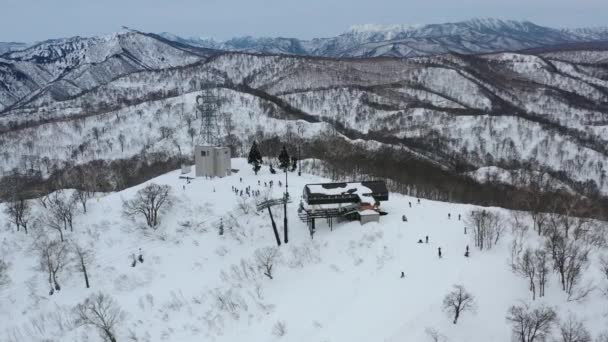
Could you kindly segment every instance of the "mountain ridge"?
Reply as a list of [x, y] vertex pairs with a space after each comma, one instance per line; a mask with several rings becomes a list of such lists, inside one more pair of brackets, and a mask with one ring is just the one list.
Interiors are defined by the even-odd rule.
[[165, 33], [158, 34], [166, 38], [188, 44], [215, 49], [264, 53], [277, 53], [332, 57], [376, 57], [381, 56], [404, 57], [415, 57], [447, 53], [483, 53], [520, 50], [558, 44], [608, 40], [608, 27], [564, 29], [559, 29], [540, 26], [528, 21], [505, 20], [490, 18], [475, 18], [466, 21], [437, 24], [414, 25], [404, 24], [385, 25], [371, 24], [355, 25], [343, 33], [335, 37], [315, 38], [308, 40], [285, 37], [254, 37], [250, 36], [236, 37], [222, 41], [217, 41], [212, 39], [184, 38]]

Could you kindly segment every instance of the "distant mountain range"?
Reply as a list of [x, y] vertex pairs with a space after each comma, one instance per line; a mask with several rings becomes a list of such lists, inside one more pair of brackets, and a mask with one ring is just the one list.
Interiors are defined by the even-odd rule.
[[455, 53], [470, 54], [503, 51], [512, 51], [559, 44], [608, 40], [608, 27], [598, 28], [559, 29], [540, 26], [528, 21], [516, 21], [493, 19], [473, 19], [467, 21], [452, 23], [421, 25], [364, 25], [354, 26], [346, 32], [335, 37], [306, 40], [279, 37], [271, 38], [240, 37], [222, 41], [198, 38], [184, 38], [168, 33], [160, 33], [162, 37], [177, 42], [206, 48], [257, 53], [288, 54], [333, 57], [374, 57], [381, 56], [404, 57], [413, 57], [442, 54], [451, 52]]

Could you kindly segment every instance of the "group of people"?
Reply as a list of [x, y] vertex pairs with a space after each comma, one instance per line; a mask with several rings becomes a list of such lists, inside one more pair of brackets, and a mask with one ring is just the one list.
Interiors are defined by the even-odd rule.
[[[422, 243], [428, 244], [429, 242], [429, 237], [427, 234], [424, 239], [420, 239], [416, 242], [419, 244], [424, 244]], [[464, 256], [468, 258], [470, 256], [469, 247], [470, 246], [466, 245]], [[443, 248], [439, 247], [437, 248], [438, 258], [440, 258], [440, 260], [443, 256], [442, 249]], [[407, 222], [407, 218], [406, 215], [402, 215], [402, 221]], [[401, 274], [401, 278], [405, 278], [405, 274], [402, 270]], [[467, 234], [467, 229], [468, 228], [464, 227], [464, 234]], [[460, 222], [461, 218], [461, 214], [458, 214], [458, 219]], [[448, 219], [451, 219], [451, 213], [448, 213]], [[410, 208], [412, 207], [412, 203], [408, 202]], [[420, 199], [417, 199], [417, 203], [420, 204]]]
[[244, 190], [242, 189], [238, 189], [237, 187], [233, 186], [232, 187], [232, 191], [238, 196], [243, 196], [245, 195], [250, 197], [253, 196], [255, 197], [260, 196], [261, 193], [260, 190], [255, 190], [251, 189], [251, 186], [247, 186]]

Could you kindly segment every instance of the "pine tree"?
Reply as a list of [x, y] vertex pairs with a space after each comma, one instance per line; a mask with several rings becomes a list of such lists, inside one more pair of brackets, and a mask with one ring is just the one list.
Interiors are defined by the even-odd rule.
[[291, 169], [290, 171], [293, 172], [296, 170], [298, 165], [297, 166], [298, 159], [294, 156], [292, 156], [291, 159], [292, 162]]
[[248, 158], [248, 163], [251, 164], [256, 175], [261, 168], [262, 158], [262, 156], [258, 149], [257, 143], [254, 141], [251, 148]]
[[279, 167], [285, 171], [289, 168], [290, 164], [290, 157], [284, 145], [278, 157], [279, 161]]

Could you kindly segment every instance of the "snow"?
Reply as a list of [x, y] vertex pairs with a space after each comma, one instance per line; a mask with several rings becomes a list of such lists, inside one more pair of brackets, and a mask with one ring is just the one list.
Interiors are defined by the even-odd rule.
[[[245, 213], [243, 202], [253, 205], [253, 200], [240, 198], [231, 191], [231, 187], [259, 189], [276, 198], [285, 190], [276, 186], [270, 191], [263, 182], [283, 180], [284, 175], [271, 175], [265, 167], [256, 177], [244, 159], [233, 159], [232, 164], [240, 173], [220, 179], [195, 178], [189, 185], [179, 178], [181, 171], [177, 170], [117, 193], [99, 194], [89, 202], [88, 212], [76, 215], [74, 233], [66, 232], [68, 238], [89, 246], [98, 253], [90, 270], [92, 288], [86, 291], [81, 275], [67, 269], [60, 274], [62, 290], [49, 297], [45, 274], [34, 269], [36, 258], [30, 249], [33, 233], [28, 235], [8, 229], [0, 231], [0, 254], [11, 265], [9, 272], [12, 283], [0, 292], [0, 341], [101, 341], [91, 328], [72, 328], [65, 318], [69, 309], [95, 291], [110, 293], [128, 314], [117, 331], [119, 341], [135, 338], [139, 341], [362, 341], [427, 341], [426, 328], [433, 328], [453, 341], [484, 342], [509, 340], [510, 328], [505, 319], [508, 306], [531, 300], [526, 281], [514, 275], [507, 265], [511, 237], [510, 229], [494, 249], [481, 252], [471, 247], [471, 258], [463, 257], [465, 246], [471, 243], [470, 236], [463, 233], [465, 223], [456, 219], [458, 213], [464, 215], [475, 206], [428, 201], [392, 193], [382, 207], [390, 214], [364, 226], [352, 221], [335, 224], [332, 230], [320, 221], [313, 241], [306, 226], [297, 217], [297, 198], [305, 184], [330, 181], [316, 176], [289, 174], [289, 187], [294, 203], [288, 205], [290, 241], [279, 248], [281, 254], [274, 268], [274, 279], [269, 279], [255, 271], [245, 272], [243, 266], [253, 263], [255, 250], [275, 245], [267, 212], [257, 213], [252, 207]], [[592, 254], [593, 263], [585, 273], [585, 280], [594, 280], [599, 288], [584, 302], [569, 302], [559, 287], [556, 276], [551, 274], [545, 297], [535, 302], [550, 304], [565, 318], [570, 311], [583, 320], [594, 336], [607, 326], [607, 299], [600, 295], [599, 287], [605, 285], [595, 263], [601, 252], [597, 247]], [[122, 201], [132, 198], [137, 191], [150, 182], [171, 185], [175, 204], [161, 216], [161, 225], [157, 230], [143, 229], [141, 220], [132, 221], [121, 215]], [[441, 310], [442, 299], [454, 284], [462, 284], [475, 296], [478, 306], [477, 313], [465, 312], [456, 326]], [[142, 248], [145, 261], [132, 269], [129, 256]], [[271, 333], [278, 321], [285, 323], [286, 333], [282, 338]], [[537, 245], [541, 241], [530, 229], [525, 237], [526, 244]], [[499, 208], [484, 208], [502, 214], [508, 224], [510, 212]], [[273, 210], [277, 224], [282, 226], [282, 210]], [[7, 222], [0, 203], [0, 227]], [[220, 221], [225, 227], [225, 235], [217, 235]], [[429, 244], [415, 243], [428, 234]], [[442, 247], [443, 258], [437, 258], [437, 247]], [[405, 213], [409, 222], [400, 221]]]
[[366, 209], [366, 210], [359, 211], [359, 214], [363, 216], [375, 216], [380, 214], [376, 211], [370, 209]]

